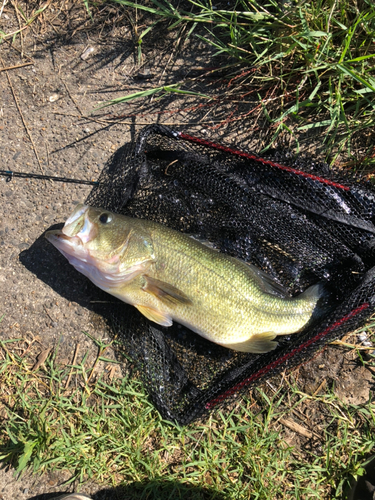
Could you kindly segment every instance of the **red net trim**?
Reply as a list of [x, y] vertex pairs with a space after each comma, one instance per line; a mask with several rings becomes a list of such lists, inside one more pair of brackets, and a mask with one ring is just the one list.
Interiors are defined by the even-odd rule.
[[213, 148], [219, 150], [242, 157], [283, 170], [309, 179], [347, 191], [351, 191], [349, 187], [321, 177], [311, 174], [268, 160], [263, 159], [254, 155], [239, 150], [231, 149], [231, 148], [202, 139], [179, 132], [178, 134], [179, 138], [188, 141], [197, 143], [207, 147]]

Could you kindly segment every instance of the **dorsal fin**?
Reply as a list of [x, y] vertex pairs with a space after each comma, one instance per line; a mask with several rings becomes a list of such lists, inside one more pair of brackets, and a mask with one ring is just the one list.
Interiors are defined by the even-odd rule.
[[212, 242], [206, 239], [199, 237], [199, 235], [192, 234], [194, 235], [189, 234], [189, 237], [203, 245], [209, 248], [218, 252], [220, 251], [214, 246], [214, 245]]
[[286, 288], [284, 287], [263, 271], [257, 268], [251, 264], [246, 263], [251, 269], [255, 276], [253, 276], [258, 278], [257, 282], [261, 289], [265, 292], [282, 298], [286, 298], [290, 297], [290, 296]]

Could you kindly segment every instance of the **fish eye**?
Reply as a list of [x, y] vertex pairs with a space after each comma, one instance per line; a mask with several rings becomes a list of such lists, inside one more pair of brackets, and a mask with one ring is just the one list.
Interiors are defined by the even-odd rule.
[[112, 221], [112, 217], [111, 215], [107, 213], [104, 213], [100, 215], [99, 220], [102, 224], [106, 224]]

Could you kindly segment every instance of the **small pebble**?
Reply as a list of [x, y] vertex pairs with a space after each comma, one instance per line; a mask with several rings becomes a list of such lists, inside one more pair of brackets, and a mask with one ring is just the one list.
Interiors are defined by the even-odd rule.
[[363, 333], [358, 334], [358, 338], [360, 342], [364, 342], [368, 340], [367, 333], [365, 332], [361, 332]]
[[85, 61], [86, 60], [90, 57], [90, 55], [96, 50], [93, 47], [89, 46], [89, 47], [85, 49], [85, 50], [81, 55], [81, 59]]
[[56, 102], [58, 100], [62, 97], [60, 94], [54, 93], [56, 94], [53, 94], [48, 98], [49, 102]]

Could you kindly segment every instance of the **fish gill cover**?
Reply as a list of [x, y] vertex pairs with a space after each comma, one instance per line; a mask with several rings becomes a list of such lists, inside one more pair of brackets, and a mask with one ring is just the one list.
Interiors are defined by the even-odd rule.
[[253, 385], [283, 369], [295, 366], [307, 359], [329, 342], [357, 328], [375, 311], [375, 191], [370, 184], [331, 170], [324, 164], [304, 158], [295, 158], [285, 153], [274, 153], [261, 158], [254, 154], [229, 148], [157, 125], [144, 128], [135, 143], [126, 145], [117, 152], [105, 168], [87, 200], [86, 204], [126, 215], [152, 220], [207, 241], [220, 251], [253, 264], [284, 286], [294, 296], [315, 283], [324, 282], [330, 297], [324, 314], [300, 333], [278, 338], [278, 348], [266, 354], [252, 354], [233, 351], [212, 343], [178, 324], [165, 328], [149, 321], [133, 307], [120, 302], [113, 308], [113, 326], [143, 376], [151, 398], [163, 417], [183, 425], [192, 421]]

